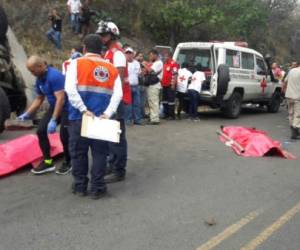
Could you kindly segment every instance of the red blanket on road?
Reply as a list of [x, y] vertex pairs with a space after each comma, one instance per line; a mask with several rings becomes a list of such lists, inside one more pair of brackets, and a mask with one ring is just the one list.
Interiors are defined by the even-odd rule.
[[[36, 135], [26, 135], [0, 145], [0, 176], [6, 175], [15, 171], [29, 164], [34, 165], [42, 160], [42, 153], [39, 146], [38, 139]], [[55, 156], [63, 152], [63, 148], [58, 134], [57, 133], [49, 135], [51, 147], [51, 156]]]
[[289, 159], [295, 159], [296, 157], [286, 151], [282, 149], [281, 143], [272, 139], [272, 138], [268, 137], [266, 131], [257, 130], [253, 128], [249, 128], [233, 126], [230, 126], [222, 128], [222, 132], [228, 136], [234, 141], [238, 143], [244, 150], [244, 152], [242, 152], [232, 143], [221, 136], [221, 140], [224, 142], [229, 142], [228, 145], [230, 145], [236, 154], [246, 157], [261, 157], [270, 155], [274, 155]]

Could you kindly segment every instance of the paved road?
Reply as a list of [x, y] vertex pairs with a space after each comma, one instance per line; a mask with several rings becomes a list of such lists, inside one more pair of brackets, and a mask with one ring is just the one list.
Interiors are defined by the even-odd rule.
[[[0, 250], [66, 249], [83, 250], [97, 249], [106, 250], [202, 250], [216, 249], [221, 250], [251, 249], [268, 250], [300, 250], [300, 170], [299, 161], [291, 161], [273, 157], [256, 159], [248, 159], [239, 157], [217, 140], [215, 132], [221, 124], [232, 124], [245, 125], [267, 130], [271, 136], [281, 141], [285, 141], [289, 134], [285, 111], [275, 114], [249, 110], [237, 120], [226, 120], [214, 113], [205, 115], [199, 123], [188, 121], [165, 122], [160, 126], [130, 127], [128, 133], [130, 147], [128, 177], [125, 182], [109, 186], [109, 196], [103, 200], [95, 201], [85, 198], [79, 198], [70, 194], [71, 176], [57, 176], [53, 174], [37, 177], [31, 175], [27, 169], [5, 178], [0, 179]], [[300, 142], [288, 144], [288, 150], [299, 156]], [[15, 136], [15, 132], [0, 135], [2, 142]], [[216, 219], [216, 226], [207, 226], [204, 221], [211, 218]]]

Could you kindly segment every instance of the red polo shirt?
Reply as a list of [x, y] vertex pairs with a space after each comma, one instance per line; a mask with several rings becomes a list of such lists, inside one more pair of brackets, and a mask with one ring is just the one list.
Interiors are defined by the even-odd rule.
[[161, 83], [163, 87], [167, 87], [171, 85], [172, 77], [176, 74], [178, 73], [179, 66], [173, 59], [169, 59], [164, 63], [163, 70], [163, 76], [161, 82]]

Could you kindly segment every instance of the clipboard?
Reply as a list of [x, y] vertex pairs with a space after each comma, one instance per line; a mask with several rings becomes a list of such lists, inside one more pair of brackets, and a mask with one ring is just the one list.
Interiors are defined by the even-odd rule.
[[116, 121], [117, 120], [105, 119], [101, 119], [97, 117], [92, 117], [85, 114], [84, 114], [82, 118], [81, 136], [86, 138], [100, 140], [117, 143], [121, 142], [120, 141], [120, 135], [122, 131], [121, 132], [120, 126], [120, 122]]

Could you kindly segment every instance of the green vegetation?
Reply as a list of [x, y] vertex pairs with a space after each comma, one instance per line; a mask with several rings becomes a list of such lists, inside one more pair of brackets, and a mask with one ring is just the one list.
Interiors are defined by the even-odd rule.
[[[100, 19], [111, 19], [120, 27], [123, 41], [131, 44], [140, 49], [147, 49], [156, 44], [176, 46], [177, 42], [188, 41], [208, 41], [212, 40], [225, 41], [243, 40], [248, 42], [251, 47], [256, 49], [263, 53], [269, 53], [275, 56], [282, 63], [292, 59], [300, 59], [300, 17], [296, 0], [165, 0], [92, 0], [91, 8], [97, 11], [97, 15], [93, 17], [94, 25], [93, 30]], [[66, 9], [66, 0], [48, 1], [36, 0], [32, 1], [3, 0], [3, 4], [9, 14], [10, 22], [27, 51], [31, 53], [35, 51], [56, 58], [51, 52], [51, 48], [45, 37], [44, 33], [48, 29], [47, 14], [51, 7], [58, 6], [64, 16], [63, 44], [66, 51], [64, 56], [68, 55], [69, 48], [80, 41], [79, 37], [72, 37], [68, 24], [68, 17]], [[32, 8], [28, 8], [29, 1]]]
[[120, 23], [121, 27], [132, 34], [140, 34], [141, 31], [145, 32], [158, 44], [169, 44], [173, 46], [182, 41], [192, 41], [227, 40], [227, 41], [240, 40], [247, 41], [251, 47], [259, 50], [264, 53], [270, 53], [274, 55], [281, 61], [289, 60], [293, 58], [300, 58], [300, 52], [299, 41], [294, 37], [300, 27], [300, 17], [297, 12], [297, 0], [216, 0], [154, 0], [150, 1], [142, 0], [133, 0], [131, 1], [120, 1], [117, 7], [110, 6], [106, 6], [104, 1], [96, 1], [94, 2], [105, 6], [107, 11], [111, 13], [112, 19]]

